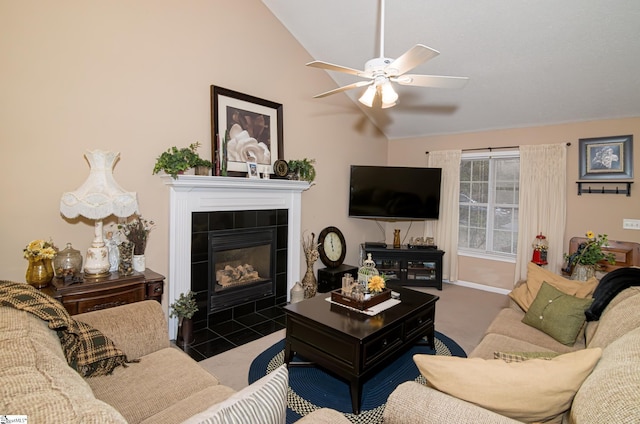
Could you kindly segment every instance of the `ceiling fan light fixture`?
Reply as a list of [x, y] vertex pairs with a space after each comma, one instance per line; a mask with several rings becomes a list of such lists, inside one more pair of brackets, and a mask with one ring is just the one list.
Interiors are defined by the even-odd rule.
[[367, 89], [359, 99], [359, 101], [363, 104], [368, 107], [372, 107], [377, 91], [376, 87], [374, 85], [370, 85]]
[[390, 82], [388, 80], [381, 85], [381, 94], [382, 108], [387, 108], [391, 107], [395, 105], [398, 99], [398, 95], [393, 88]]

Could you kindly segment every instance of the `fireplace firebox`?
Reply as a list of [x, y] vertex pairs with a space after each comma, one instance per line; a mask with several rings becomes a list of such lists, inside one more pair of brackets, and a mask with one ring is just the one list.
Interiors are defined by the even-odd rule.
[[233, 306], [264, 298], [273, 295], [275, 289], [276, 233], [275, 228], [259, 228], [245, 229], [237, 229], [213, 231], [209, 232], [209, 309], [211, 313]]

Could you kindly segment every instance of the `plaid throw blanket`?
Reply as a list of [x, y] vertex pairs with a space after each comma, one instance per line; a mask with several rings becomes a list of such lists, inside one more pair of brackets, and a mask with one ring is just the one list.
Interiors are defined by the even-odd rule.
[[63, 306], [58, 301], [27, 284], [4, 281], [0, 281], [0, 305], [11, 307], [31, 313], [48, 322], [48, 327], [57, 331], [68, 364], [84, 377], [98, 376], [111, 374], [114, 369], [120, 365], [125, 366], [129, 362], [123, 352], [115, 346], [113, 342], [96, 329], [71, 317]]

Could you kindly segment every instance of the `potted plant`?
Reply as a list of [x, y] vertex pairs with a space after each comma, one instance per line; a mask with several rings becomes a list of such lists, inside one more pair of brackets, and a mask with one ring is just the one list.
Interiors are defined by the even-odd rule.
[[193, 315], [199, 310], [195, 298], [195, 293], [190, 290], [187, 294], [181, 293], [176, 301], [170, 305], [170, 317], [178, 317], [178, 332], [176, 342], [185, 345], [190, 344], [193, 340]]
[[189, 144], [189, 147], [179, 148], [173, 146], [159, 156], [156, 160], [153, 171], [153, 174], [163, 171], [170, 175], [176, 180], [178, 174], [180, 174], [189, 169], [198, 166], [212, 167], [212, 163], [210, 161], [203, 159], [198, 155], [197, 150], [200, 146], [199, 142]]
[[193, 162], [193, 166], [195, 170], [196, 175], [209, 175], [211, 169], [212, 169], [213, 165], [211, 161], [202, 158], [198, 156]]
[[606, 234], [599, 234], [595, 235], [591, 230], [586, 233], [587, 241], [580, 244], [576, 252], [572, 255], [564, 254], [564, 258], [567, 263], [567, 268], [571, 273], [571, 279], [585, 281], [594, 276], [600, 265], [599, 262], [605, 260], [611, 264], [615, 264], [615, 255], [612, 253], [605, 253], [601, 248], [608, 245], [608, 238]]
[[297, 177], [296, 179], [302, 180], [304, 181], [313, 182], [316, 176], [316, 171], [314, 167], [315, 159], [309, 159], [305, 158], [301, 160], [289, 160], [288, 163], [290, 173]]

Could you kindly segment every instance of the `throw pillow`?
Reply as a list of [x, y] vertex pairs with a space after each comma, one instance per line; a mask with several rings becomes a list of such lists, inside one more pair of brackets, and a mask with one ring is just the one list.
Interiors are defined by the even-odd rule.
[[525, 422], [547, 421], [558, 417], [569, 409], [574, 395], [595, 366], [603, 352], [599, 347], [564, 354], [550, 360], [534, 359], [516, 363], [508, 363], [501, 360], [487, 360], [479, 358], [465, 358], [431, 355], [414, 355], [413, 359], [421, 373], [426, 379], [429, 386], [455, 397], [475, 404], [507, 417]]
[[284, 424], [286, 419], [288, 380], [288, 370], [286, 365], [282, 365], [275, 370], [247, 387], [236, 393], [224, 401], [215, 405], [204, 411], [189, 418], [182, 424], [243, 424], [247, 423]]
[[516, 287], [510, 292], [509, 296], [521, 307], [524, 312], [527, 312], [531, 304], [534, 300], [544, 281], [563, 292], [581, 298], [586, 298], [591, 297], [599, 282], [594, 276], [585, 282], [567, 279], [533, 263], [529, 262], [527, 268], [527, 282]]
[[559, 354], [555, 352], [505, 352], [496, 351], [494, 354], [494, 359], [500, 359], [508, 363], [513, 362], [522, 362], [531, 359], [540, 359], [549, 360], [553, 358], [558, 356]]
[[542, 331], [561, 343], [570, 346], [574, 344], [580, 330], [583, 326], [586, 320], [585, 312], [594, 300], [592, 299], [580, 299], [574, 296], [568, 295], [546, 283], [543, 283], [541, 289], [522, 320], [522, 322]]

